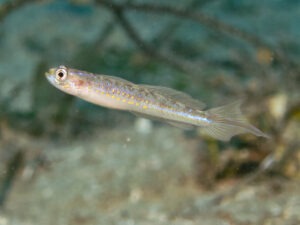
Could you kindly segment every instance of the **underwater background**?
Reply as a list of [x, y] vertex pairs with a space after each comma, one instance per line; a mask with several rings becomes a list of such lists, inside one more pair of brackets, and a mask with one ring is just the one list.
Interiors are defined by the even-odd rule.
[[[182, 1], [156, 0], [0, 0], [0, 225], [62, 224], [105, 224], [128, 225], [172, 224], [176, 225], [213, 224], [227, 225], [236, 224], [300, 224], [300, 25], [300, 2], [296, 0], [189, 0]], [[161, 123], [133, 116], [129, 113], [96, 106], [62, 92], [50, 85], [44, 75], [47, 69], [62, 65], [95, 73], [118, 76], [136, 83], [166, 86], [182, 91], [206, 103], [209, 108], [226, 104], [238, 99], [244, 99], [243, 110], [252, 124], [273, 137], [266, 139], [247, 134], [236, 136], [229, 142], [221, 142], [202, 135], [197, 130], [186, 131]]]

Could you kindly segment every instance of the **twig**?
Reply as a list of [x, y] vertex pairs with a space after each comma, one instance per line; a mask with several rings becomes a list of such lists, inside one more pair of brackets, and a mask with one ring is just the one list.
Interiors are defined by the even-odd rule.
[[257, 171], [246, 177], [240, 181], [234, 186], [228, 190], [225, 191], [217, 195], [212, 199], [210, 203], [213, 205], [218, 205], [226, 198], [234, 196], [244, 187], [253, 182], [262, 176], [267, 172], [272, 170], [276, 163], [275, 164], [273, 160], [270, 165], [266, 167], [265, 164], [269, 157], [266, 157], [260, 164], [260, 165]]
[[[164, 45], [164, 44], [169, 42], [170, 39], [173, 35], [179, 26], [182, 21], [171, 21], [162, 31], [161, 33], [157, 35], [152, 42], [155, 43], [156, 48], [157, 48]], [[193, 0], [189, 5], [184, 8], [187, 10], [195, 10], [195, 9], [204, 7], [207, 3], [214, 1], [212, 0], [203, 0], [201, 1], [197, 0]]]
[[98, 49], [101, 49], [106, 40], [107, 40], [116, 26], [116, 25], [115, 21], [109, 21], [103, 29], [102, 33], [101, 34], [98, 39], [97, 39], [95, 43], [95, 47]]
[[8, 163], [6, 167], [7, 169], [7, 173], [4, 178], [4, 179], [1, 184], [0, 189], [0, 208], [3, 208], [6, 202], [6, 200], [10, 191], [12, 188], [13, 183], [16, 179], [17, 174], [20, 169], [21, 169], [24, 159], [24, 153], [21, 151], [23, 150], [18, 150], [13, 157]]
[[142, 39], [124, 15], [123, 9], [114, 4], [110, 4], [109, 9], [113, 12], [120, 24], [131, 39], [135, 42], [138, 47], [142, 49], [145, 53], [152, 57], [156, 59], [167, 63], [177, 69], [185, 72], [191, 74], [199, 74], [199, 69], [194, 66], [189, 62], [185, 60], [166, 53], [163, 53], [158, 51], [153, 47], [149, 44], [142, 40]]
[[166, 13], [187, 19], [191, 19], [204, 25], [210, 28], [233, 35], [252, 43], [256, 46], [265, 46], [266, 44], [257, 37], [239, 29], [210, 16], [200, 12], [194, 12], [190, 10], [177, 8], [164, 5], [157, 5], [146, 3], [138, 3], [140, 4], [133, 3], [121, 4], [117, 4], [111, 1], [105, 0], [95, 0], [99, 3], [105, 4], [107, 6], [114, 7], [114, 8], [134, 10], [145, 11], [156, 13]]
[[282, 52], [277, 49], [275, 49], [267, 43], [262, 40], [258, 37], [247, 32], [243, 30], [230, 25], [219, 20], [204, 13], [200, 12], [194, 12], [190, 10], [173, 7], [165, 5], [157, 5], [146, 3], [141, 3], [137, 4], [135, 3], [117, 4], [112, 1], [104, 0], [95, 0], [99, 3], [109, 7], [123, 9], [145, 11], [155, 13], [160, 13], [169, 14], [180, 17], [186, 19], [190, 19], [217, 31], [231, 35], [231, 36], [239, 38], [255, 46], [255, 47], [268, 49], [269, 51], [273, 53], [273, 57], [282, 63], [285, 67], [289, 68], [297, 68], [297, 65], [289, 60]]

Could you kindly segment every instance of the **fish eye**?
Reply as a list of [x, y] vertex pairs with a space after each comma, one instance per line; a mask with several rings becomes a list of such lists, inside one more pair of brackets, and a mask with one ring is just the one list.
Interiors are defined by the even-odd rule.
[[58, 70], [57, 68], [55, 75], [55, 79], [60, 82], [61, 81], [62, 81], [66, 80], [67, 76], [67, 70], [64, 68], [59, 68]]

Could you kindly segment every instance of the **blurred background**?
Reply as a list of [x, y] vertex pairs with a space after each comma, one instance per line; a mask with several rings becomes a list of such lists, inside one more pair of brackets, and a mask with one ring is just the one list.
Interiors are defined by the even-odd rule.
[[[300, 224], [300, 90], [300, 2], [296, 0], [191, 0], [180, 1], [164, 0], [159, 1], [149, 0], [0, 0], [0, 225], [63, 224], [182, 224], [186, 225], [203, 224]], [[51, 86], [46, 80], [44, 74], [49, 68], [63, 65], [95, 73], [118, 76], [136, 83], [166, 86], [185, 92], [206, 103], [209, 108], [244, 99], [243, 110], [251, 123], [273, 137], [269, 140], [246, 134], [235, 137], [229, 142], [222, 142], [200, 135], [198, 131], [185, 131], [163, 124], [136, 117], [129, 113], [102, 108], [65, 94]]]

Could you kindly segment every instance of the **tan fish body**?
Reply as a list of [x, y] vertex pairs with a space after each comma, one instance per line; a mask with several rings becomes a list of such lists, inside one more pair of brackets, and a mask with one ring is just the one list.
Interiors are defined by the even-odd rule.
[[95, 104], [115, 109], [129, 111], [137, 115], [148, 118], [161, 120], [176, 126], [184, 128], [201, 127], [205, 133], [217, 139], [226, 141], [235, 135], [249, 132], [257, 136], [268, 137], [268, 136], [255, 127], [249, 124], [240, 112], [240, 106], [241, 102], [238, 101], [231, 104], [203, 111], [205, 105], [186, 94], [173, 89], [159, 86], [141, 85], [135, 84], [120, 78], [106, 75], [98, 75], [91, 73], [69, 68], [60, 65], [58, 68], [52, 68], [45, 74], [50, 83], [59, 89], [67, 93], [78, 97]]

